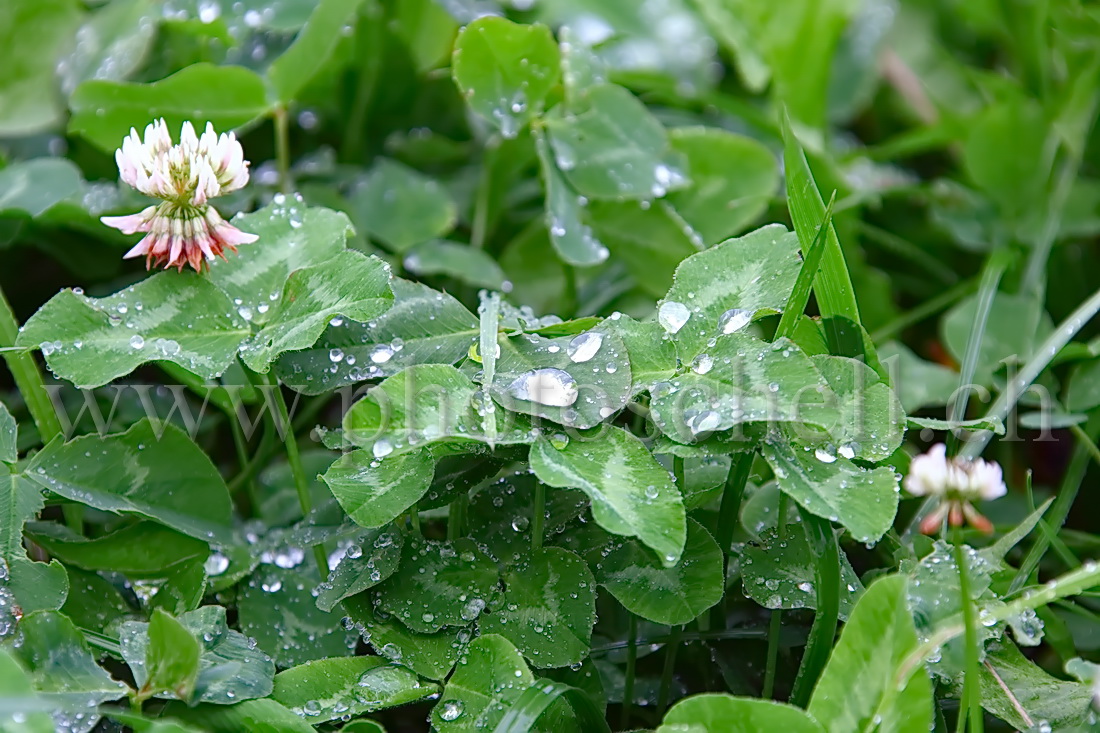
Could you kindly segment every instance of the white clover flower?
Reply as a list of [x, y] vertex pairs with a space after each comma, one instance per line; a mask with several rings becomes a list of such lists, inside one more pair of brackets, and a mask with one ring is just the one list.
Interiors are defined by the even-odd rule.
[[941, 504], [921, 522], [921, 531], [930, 534], [939, 529], [945, 516], [953, 526], [961, 526], [966, 521], [982, 531], [992, 531], [992, 524], [972, 506], [972, 502], [980, 500], [992, 500], [1005, 495], [1006, 491], [1001, 467], [995, 462], [988, 462], [982, 459], [947, 458], [945, 444], [935, 444], [926, 453], [916, 457], [911, 461], [909, 474], [905, 477], [904, 486], [909, 493], [915, 496], [931, 496], [941, 499]]
[[199, 272], [216, 256], [224, 257], [224, 249], [236, 250], [236, 245], [254, 242], [259, 237], [242, 231], [225, 221], [209, 203], [210, 199], [239, 189], [247, 183], [249, 175], [242, 148], [233, 133], [217, 135], [209, 122], [200, 138], [189, 121], [182, 124], [179, 145], [174, 145], [164, 120], [160, 118], [146, 127], [144, 141], [133, 128], [115, 155], [122, 180], [144, 194], [161, 199], [160, 203], [133, 215], [101, 218], [102, 222], [127, 234], [142, 232], [148, 233], [124, 258], [145, 256], [150, 269], [153, 265], [182, 268], [189, 264]]

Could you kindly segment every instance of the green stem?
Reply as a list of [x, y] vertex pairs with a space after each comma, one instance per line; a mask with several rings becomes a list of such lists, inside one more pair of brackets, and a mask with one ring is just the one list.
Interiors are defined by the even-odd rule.
[[677, 654], [680, 646], [683, 632], [683, 626], [674, 626], [671, 630], [669, 640], [665, 649], [664, 663], [658, 696], [656, 712], [658, 718], [663, 717], [671, 696], [672, 682]]
[[542, 547], [544, 535], [546, 492], [546, 487], [544, 483], [540, 481], [535, 481], [535, 493], [533, 505], [533, 514], [531, 527], [532, 531], [531, 544], [532, 550], [538, 550]]
[[412, 529], [419, 535], [422, 535], [418, 504], [414, 504], [410, 509], [409, 514], [409, 518]]
[[957, 732], [963, 733], [967, 730], [966, 717], [970, 722], [970, 733], [983, 733], [983, 714], [981, 702], [979, 647], [966, 556], [960, 528], [955, 528], [954, 535], [955, 555], [959, 573], [961, 604], [964, 626], [966, 662], [960, 712], [957, 723]]
[[[285, 432], [284, 444], [288, 462], [293, 477], [300, 506], [304, 517], [308, 517], [312, 510], [312, 502], [309, 492], [310, 483], [303, 466], [297, 442], [281, 387], [276, 379], [269, 373], [264, 375], [258, 375], [268, 386], [278, 416], [272, 418], [270, 428], [278, 433], [280, 424]], [[319, 543], [312, 548], [322, 579], [326, 579], [330, 573], [323, 545]]]
[[[781, 629], [782, 610], [773, 610], [770, 620], [765, 675], [762, 692], [762, 697], [769, 700], [773, 697], [778, 658], [779, 640]], [[779, 542], [784, 542], [786, 535], [786, 519], [788, 498], [785, 493], [781, 493], [778, 501], [777, 522], [777, 531]]]
[[277, 106], [274, 111], [275, 142], [278, 173], [280, 190], [286, 195], [292, 192], [292, 184], [290, 170], [289, 135], [289, 121], [286, 106]]
[[637, 637], [637, 617], [632, 613], [628, 613], [628, 626], [626, 651], [627, 655], [624, 673], [624, 680], [620, 728], [627, 729], [629, 724], [633, 702], [637, 653], [636, 641]]
[[728, 596], [724, 591], [728, 576], [728, 556], [739, 520], [740, 507], [749, 475], [755, 458], [755, 452], [751, 451], [734, 459], [723, 491], [715, 534], [715, 538], [722, 552], [723, 566], [723, 597], [721, 603], [716, 604], [711, 614], [711, 623], [717, 628], [724, 628], [728, 614]]
[[[19, 391], [37, 428], [42, 443], [45, 444], [62, 434], [61, 424], [49, 395], [45, 388], [43, 376], [32, 354], [24, 351], [3, 351], [2, 353]], [[11, 307], [0, 289], [0, 349], [14, 346], [18, 335], [19, 326]]]
[[739, 520], [740, 507], [746, 485], [755, 457], [755, 451], [750, 451], [734, 459], [727, 480], [720, 505], [715, 537], [724, 557], [728, 555]]
[[495, 157], [500, 145], [500, 139], [493, 135], [487, 140], [483, 153], [481, 164], [481, 172], [476, 193], [473, 216], [471, 225], [470, 246], [477, 248], [483, 248], [486, 242], [488, 230], [490, 198], [492, 190], [492, 174]]
[[448, 541], [455, 541], [463, 536], [464, 526], [469, 500], [467, 494], [463, 493], [462, 495], [450, 502], [448, 515], [447, 534]]
[[385, 27], [384, 13], [377, 0], [370, 0], [361, 8], [356, 30], [356, 51], [359, 58], [363, 59], [363, 64], [358, 73], [358, 80], [350, 111], [347, 116], [341, 154], [342, 161], [349, 163], [359, 163], [362, 156], [362, 144], [366, 134], [366, 124], [368, 109], [376, 87], [383, 54], [376, 52], [382, 40], [382, 33]]

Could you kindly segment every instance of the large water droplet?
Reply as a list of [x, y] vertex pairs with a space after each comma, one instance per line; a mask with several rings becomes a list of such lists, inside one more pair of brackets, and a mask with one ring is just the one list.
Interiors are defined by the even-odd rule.
[[375, 457], [380, 459], [392, 453], [394, 448], [391, 442], [384, 438], [380, 438], [373, 443], [372, 452]]
[[723, 334], [729, 334], [740, 330], [750, 323], [753, 314], [752, 310], [734, 308], [726, 311], [719, 317], [719, 328]]
[[660, 324], [668, 333], [673, 334], [677, 333], [687, 322], [691, 315], [690, 311], [684, 304], [674, 301], [667, 301], [662, 303], [658, 310], [658, 320]]
[[685, 423], [688, 428], [694, 435], [715, 430], [718, 426], [720, 422], [720, 417], [718, 413], [712, 410], [706, 410], [686, 417]]
[[450, 722], [457, 720], [462, 715], [464, 708], [463, 702], [458, 700], [448, 700], [441, 705], [440, 718], [445, 721]]
[[576, 363], [582, 363], [591, 360], [599, 350], [602, 344], [603, 338], [602, 334], [595, 332], [586, 332], [579, 335], [572, 339], [567, 348], [567, 353], [572, 361]]
[[694, 360], [691, 367], [694, 372], [701, 375], [709, 372], [713, 366], [713, 358], [707, 354], [699, 354]]
[[569, 373], [557, 368], [544, 368], [526, 372], [515, 379], [509, 387], [510, 394], [519, 399], [530, 401], [549, 406], [566, 407], [575, 403], [578, 395], [577, 383]]
[[392, 357], [394, 353], [394, 350], [390, 345], [382, 344], [375, 347], [370, 351], [369, 356], [372, 362], [380, 364], [388, 362]]

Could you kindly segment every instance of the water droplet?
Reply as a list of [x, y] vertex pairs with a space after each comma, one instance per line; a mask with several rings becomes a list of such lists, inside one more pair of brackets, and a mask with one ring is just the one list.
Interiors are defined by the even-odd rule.
[[220, 553], [215, 552], [208, 557], [204, 564], [204, 568], [209, 576], [215, 576], [223, 574], [228, 568], [229, 564], [229, 559]]
[[134, 334], [129, 341], [131, 348], [136, 349], [142, 349], [145, 344], [145, 340], [142, 336], [138, 334]]
[[375, 457], [380, 459], [392, 453], [394, 448], [391, 442], [385, 438], [381, 438], [376, 440], [372, 448], [372, 452]]
[[344, 353], [341, 349], [337, 348], [332, 348], [329, 352], [329, 357], [330, 361], [334, 363], [338, 363], [344, 359]]
[[694, 372], [701, 375], [709, 372], [713, 366], [713, 358], [709, 355], [704, 353], [697, 356], [694, 360], [691, 367]]
[[515, 379], [509, 387], [509, 393], [518, 399], [530, 401], [549, 406], [564, 407], [574, 404], [578, 396], [577, 383], [569, 373], [557, 368], [544, 368], [526, 372]]
[[820, 461], [824, 463], [832, 463], [836, 461], [837, 457], [831, 446], [824, 446], [816, 449], [815, 452], [815, 457]]
[[522, 532], [526, 530], [530, 523], [529, 519], [525, 516], [519, 515], [512, 519], [511, 524], [512, 529], [517, 532]]
[[658, 320], [660, 324], [668, 333], [673, 334], [677, 333], [687, 322], [691, 315], [690, 310], [684, 304], [674, 301], [666, 301], [659, 306], [658, 313]]
[[392, 357], [394, 353], [394, 349], [390, 346], [385, 344], [376, 345], [370, 352], [369, 357], [373, 363], [380, 364], [388, 362]]
[[720, 422], [720, 417], [718, 413], [712, 410], [704, 410], [687, 416], [685, 422], [686, 426], [694, 435], [715, 430], [718, 426]]
[[847, 459], [853, 459], [859, 450], [859, 446], [858, 443], [852, 442], [848, 442], [839, 447], [838, 452], [841, 456]]
[[753, 311], [744, 309], [733, 308], [726, 311], [719, 317], [719, 328], [723, 334], [730, 334], [739, 331], [751, 322]]
[[440, 718], [445, 721], [450, 722], [457, 720], [462, 715], [464, 708], [463, 702], [458, 700], [449, 700], [441, 704]]
[[567, 354], [574, 363], [583, 363], [592, 359], [600, 349], [603, 341], [603, 335], [596, 332], [587, 332], [578, 335], [571, 340], [567, 348]]

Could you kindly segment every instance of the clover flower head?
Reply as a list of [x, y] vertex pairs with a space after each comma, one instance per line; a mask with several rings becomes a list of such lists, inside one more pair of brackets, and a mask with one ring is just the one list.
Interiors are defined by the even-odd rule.
[[209, 203], [210, 199], [239, 189], [247, 183], [249, 174], [242, 147], [232, 133], [218, 135], [210, 123], [199, 137], [190, 121], [182, 124], [179, 144], [174, 144], [164, 119], [159, 119], [147, 125], [143, 140], [133, 128], [115, 155], [122, 180], [139, 191], [162, 201], [136, 214], [101, 218], [102, 222], [127, 234], [142, 232], [147, 234], [124, 258], [145, 256], [149, 268], [155, 265], [181, 269], [187, 264], [200, 272], [213, 257], [223, 256], [226, 248], [235, 251], [237, 245], [256, 241], [256, 235], [241, 231], [223, 219]]
[[938, 498], [941, 504], [921, 522], [921, 531], [932, 535], [940, 526], [945, 516], [953, 526], [960, 526], [966, 521], [982, 531], [992, 531], [992, 524], [973, 507], [972, 502], [980, 500], [989, 501], [1005, 495], [1006, 491], [1001, 467], [995, 462], [988, 462], [982, 459], [947, 458], [945, 444], [936, 444], [925, 453], [912, 460], [909, 473], [904, 479], [904, 486], [909, 493], [915, 496], [929, 496]]

